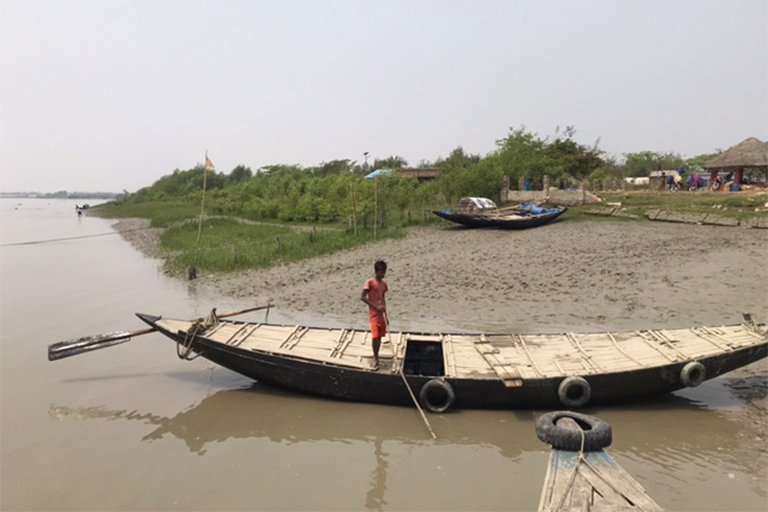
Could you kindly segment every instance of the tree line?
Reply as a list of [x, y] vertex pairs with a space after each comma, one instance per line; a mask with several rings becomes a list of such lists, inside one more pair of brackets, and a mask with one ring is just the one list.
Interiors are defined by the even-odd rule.
[[544, 175], [550, 175], [553, 184], [562, 188], [574, 187], [585, 181], [648, 175], [652, 170], [675, 169], [681, 166], [694, 167], [716, 155], [701, 155], [687, 160], [674, 153], [641, 152], [625, 154], [622, 163], [608, 156], [598, 147], [599, 141], [590, 146], [574, 141], [575, 129], [571, 126], [550, 136], [540, 136], [523, 127], [511, 129], [505, 137], [496, 141], [496, 149], [484, 156], [468, 153], [458, 146], [447, 157], [418, 163], [418, 167], [436, 167], [441, 169], [440, 178], [424, 182], [387, 176], [369, 180], [363, 177], [373, 169], [394, 169], [407, 166], [409, 162], [398, 156], [374, 160], [370, 166], [346, 159], [335, 160], [310, 167], [282, 164], [265, 166], [253, 172], [250, 167], [239, 165], [228, 173], [205, 171], [201, 165], [187, 170], [177, 169], [148, 186], [119, 199], [117, 203], [137, 203], [155, 201], [199, 202], [205, 179], [207, 213], [231, 215], [257, 220], [277, 219], [287, 221], [340, 223], [344, 222], [369, 228], [373, 225], [404, 225], [423, 222], [429, 210], [452, 206], [463, 196], [484, 196], [498, 201], [502, 179], [507, 176], [514, 188], [520, 179], [541, 180]]

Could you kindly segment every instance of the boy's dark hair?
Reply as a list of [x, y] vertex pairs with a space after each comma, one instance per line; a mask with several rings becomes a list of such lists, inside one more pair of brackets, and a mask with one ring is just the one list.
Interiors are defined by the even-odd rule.
[[387, 264], [385, 261], [381, 260], [377, 260], [374, 265], [374, 270], [377, 271], [386, 271], [387, 269]]

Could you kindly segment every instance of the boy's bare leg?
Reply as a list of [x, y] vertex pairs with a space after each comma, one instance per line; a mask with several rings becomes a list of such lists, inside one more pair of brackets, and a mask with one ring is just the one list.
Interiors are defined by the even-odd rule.
[[376, 370], [379, 366], [380, 361], [379, 360], [379, 351], [381, 343], [381, 338], [376, 338], [372, 340], [372, 344], [374, 363], [374, 367]]

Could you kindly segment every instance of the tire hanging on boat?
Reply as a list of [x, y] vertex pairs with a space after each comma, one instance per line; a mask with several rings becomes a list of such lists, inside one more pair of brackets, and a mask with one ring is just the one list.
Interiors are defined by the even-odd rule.
[[[582, 447], [582, 433], [584, 443], [583, 447], [584, 451], [597, 451], [610, 446], [612, 439], [612, 430], [609, 424], [597, 417], [569, 411], [556, 411], [542, 415], [536, 422], [536, 432], [539, 439], [556, 449], [572, 451], [580, 451]], [[556, 422], [563, 418], [569, 418], [575, 421], [580, 428], [575, 430], [559, 426]]]
[[558, 396], [563, 406], [570, 407], [582, 407], [588, 402], [591, 396], [591, 386], [584, 378], [576, 376], [568, 376], [560, 384], [558, 388]]
[[680, 373], [680, 377], [683, 384], [688, 387], [695, 387], [701, 384], [706, 378], [706, 368], [702, 363], [695, 361], [690, 361], [682, 369]]
[[430, 380], [426, 383], [422, 387], [419, 393], [419, 401], [424, 409], [428, 410], [429, 412], [439, 414], [447, 412], [452, 409], [455, 402], [455, 393], [451, 384], [441, 378], [436, 378]]

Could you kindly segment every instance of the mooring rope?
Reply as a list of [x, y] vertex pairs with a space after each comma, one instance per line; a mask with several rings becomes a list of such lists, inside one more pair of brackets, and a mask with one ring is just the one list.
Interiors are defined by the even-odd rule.
[[566, 497], [574, 481], [579, 468], [582, 463], [588, 468], [611, 489], [626, 500], [630, 501], [626, 494], [617, 488], [607, 479], [606, 479], [596, 467], [588, 462], [584, 455], [585, 438], [585, 434], [584, 430], [580, 428], [581, 438], [581, 442], [577, 461], [570, 476], [557, 505], [553, 510], [561, 510]]
[[1, 246], [12, 246], [27, 245], [48, 243], [55, 242], [72, 240], [96, 237], [112, 235], [139, 230], [150, 229], [147, 227], [143, 227], [139, 228], [134, 228], [116, 231], [87, 235], [50, 239], [46, 239], [22, 242], [4, 243], [0, 245]]
[[190, 356], [195, 339], [198, 334], [218, 324], [219, 320], [216, 314], [216, 309], [215, 307], [205, 319], [197, 319], [191, 324], [187, 331], [183, 342], [177, 342], [176, 352], [179, 358], [189, 361], [193, 360], [200, 356], [200, 353]]

